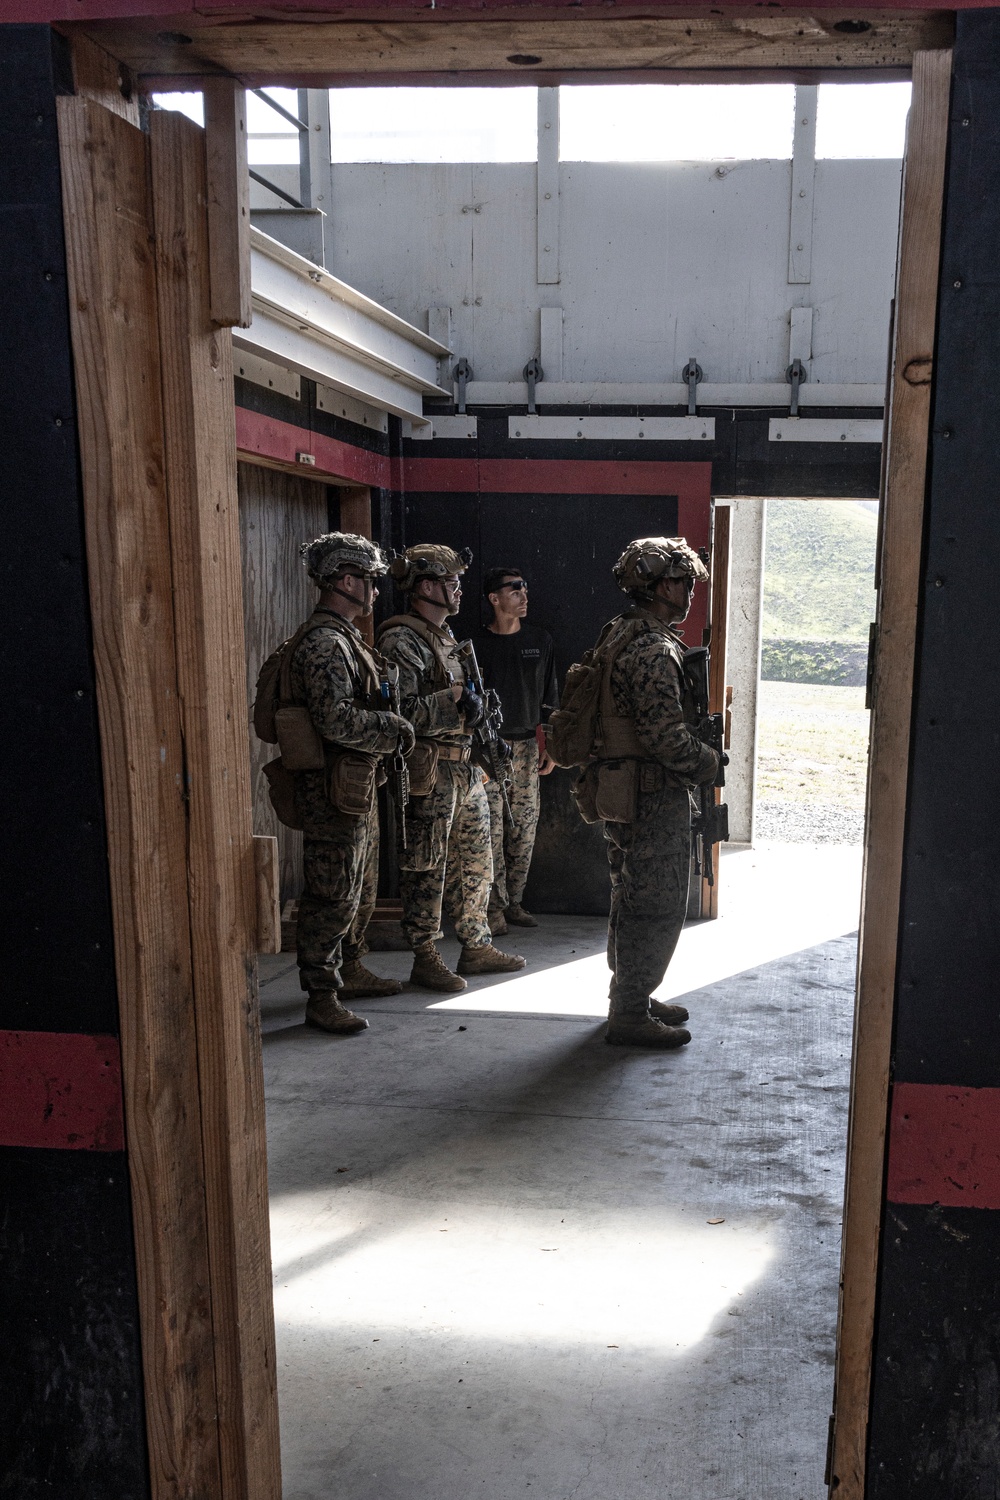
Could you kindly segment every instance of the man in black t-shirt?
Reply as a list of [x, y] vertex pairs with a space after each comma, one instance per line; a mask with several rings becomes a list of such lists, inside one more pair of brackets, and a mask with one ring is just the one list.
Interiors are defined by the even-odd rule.
[[550, 773], [554, 765], [536, 736], [537, 725], [559, 704], [552, 638], [543, 629], [523, 623], [528, 609], [528, 584], [521, 569], [503, 567], [486, 570], [483, 591], [493, 610], [493, 620], [476, 639], [476, 650], [485, 685], [498, 691], [503, 715], [502, 734], [513, 748], [510, 797], [512, 825], [505, 830], [500, 792], [495, 782], [487, 782], [494, 861], [494, 880], [489, 909], [491, 933], [502, 936], [507, 924], [526, 927], [538, 926], [536, 920], [523, 908], [522, 899], [532, 855], [539, 812], [539, 776]]

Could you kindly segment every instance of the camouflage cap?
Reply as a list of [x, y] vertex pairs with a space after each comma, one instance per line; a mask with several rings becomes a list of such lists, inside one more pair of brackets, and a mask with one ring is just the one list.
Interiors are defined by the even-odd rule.
[[300, 554], [312, 582], [321, 588], [331, 583], [339, 571], [345, 567], [353, 567], [364, 573], [379, 576], [387, 572], [387, 564], [379, 546], [369, 539], [357, 534], [338, 532], [330, 532], [301, 545]]
[[418, 581], [423, 578], [438, 579], [451, 574], [461, 575], [472, 561], [472, 554], [467, 548], [459, 552], [442, 544], [416, 544], [392, 559], [389, 570], [398, 588], [404, 592], [412, 590]]
[[684, 537], [652, 537], [632, 541], [614, 565], [613, 572], [616, 583], [624, 592], [651, 591], [662, 579], [686, 577], [707, 582], [709, 575], [704, 558], [688, 545]]

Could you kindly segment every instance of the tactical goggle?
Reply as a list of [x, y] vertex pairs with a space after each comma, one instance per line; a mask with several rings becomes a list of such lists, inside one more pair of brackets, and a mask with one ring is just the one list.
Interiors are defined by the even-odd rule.
[[502, 589], [508, 589], [514, 592], [526, 591], [528, 588], [528, 581], [523, 578], [520, 578], [506, 581], [499, 587]]

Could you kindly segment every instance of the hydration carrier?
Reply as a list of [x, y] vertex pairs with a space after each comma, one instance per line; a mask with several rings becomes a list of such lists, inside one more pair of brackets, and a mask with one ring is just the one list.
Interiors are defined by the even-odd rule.
[[594, 647], [587, 651], [582, 660], [569, 668], [565, 679], [560, 708], [554, 711], [545, 727], [546, 747], [556, 765], [566, 768], [586, 765], [594, 759], [646, 754], [635, 739], [630, 722], [614, 715], [610, 692], [611, 672], [618, 653], [649, 627], [647, 621], [626, 616], [617, 617], [605, 626]]

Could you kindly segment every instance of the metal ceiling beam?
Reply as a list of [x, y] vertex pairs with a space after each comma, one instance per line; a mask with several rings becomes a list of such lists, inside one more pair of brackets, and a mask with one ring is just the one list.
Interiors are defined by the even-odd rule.
[[449, 349], [377, 303], [254, 227], [251, 231], [251, 281], [253, 320], [250, 328], [235, 330], [236, 347], [274, 362], [378, 408], [410, 420], [423, 421], [422, 397], [426, 395], [449, 400], [451, 392], [438, 385], [438, 360], [449, 358]]

